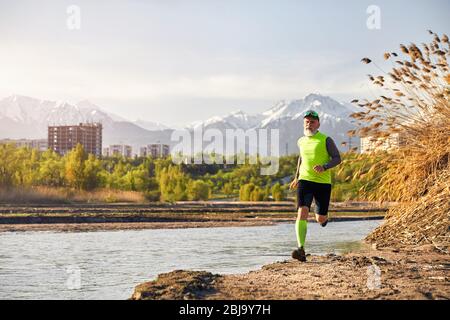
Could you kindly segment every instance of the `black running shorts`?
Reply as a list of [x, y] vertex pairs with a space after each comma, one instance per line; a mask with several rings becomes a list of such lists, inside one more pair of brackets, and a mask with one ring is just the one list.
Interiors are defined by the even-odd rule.
[[331, 191], [331, 184], [326, 184], [313, 182], [305, 180], [299, 180], [299, 183], [297, 187], [297, 212], [300, 207], [306, 207], [310, 210], [313, 199], [315, 200], [316, 208], [316, 213], [320, 215], [327, 215], [330, 201]]

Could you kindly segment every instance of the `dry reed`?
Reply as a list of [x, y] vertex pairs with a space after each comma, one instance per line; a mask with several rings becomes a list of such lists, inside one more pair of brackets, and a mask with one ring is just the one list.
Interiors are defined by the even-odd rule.
[[[433, 40], [427, 44], [422, 44], [421, 49], [413, 43], [409, 45], [400, 45], [401, 57], [393, 63], [391, 71], [381, 76], [368, 75], [373, 84], [379, 86], [384, 92], [380, 97], [372, 101], [353, 100], [363, 111], [350, 115], [362, 124], [357, 130], [351, 131], [348, 135], [357, 135], [371, 139], [377, 147], [390, 138], [397, 138], [398, 146], [388, 152], [382, 160], [374, 165], [371, 170], [386, 169], [379, 181], [376, 191], [369, 196], [374, 200], [395, 201], [400, 204], [389, 210], [384, 223], [365, 239], [381, 246], [432, 244], [440, 250], [448, 252], [450, 241], [449, 225], [450, 205], [450, 109], [449, 101], [450, 91], [450, 78], [448, 62], [449, 50], [449, 41], [446, 35], [440, 37], [432, 31]], [[384, 55], [386, 62], [400, 55], [392, 52]], [[373, 61], [365, 57], [362, 61], [367, 65]], [[352, 178], [359, 179], [358, 174]]]

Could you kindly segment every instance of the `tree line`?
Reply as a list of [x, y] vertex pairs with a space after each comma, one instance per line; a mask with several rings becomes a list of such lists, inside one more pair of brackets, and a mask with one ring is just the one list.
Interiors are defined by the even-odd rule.
[[[203, 164], [174, 164], [170, 156], [166, 158], [141, 157], [127, 158], [119, 156], [107, 157], [100, 159], [91, 154], [87, 154], [80, 143], [63, 157], [50, 149], [44, 152], [28, 148], [20, 148], [12, 144], [1, 144], [0, 149], [0, 188], [15, 188], [40, 186], [69, 188], [75, 190], [111, 189], [142, 192], [148, 201], [158, 201], [207, 200], [213, 198], [237, 198], [242, 201], [266, 201], [271, 200], [280, 201], [296, 195], [287, 188], [296, 171], [297, 155], [279, 157], [279, 171], [274, 175], [260, 175], [261, 164], [250, 164], [247, 160], [243, 165]], [[343, 163], [332, 171], [333, 189], [333, 201], [357, 199], [361, 195], [360, 189], [365, 185], [365, 191], [376, 188], [376, 178], [379, 172], [366, 172], [377, 159], [374, 155], [343, 154]]]

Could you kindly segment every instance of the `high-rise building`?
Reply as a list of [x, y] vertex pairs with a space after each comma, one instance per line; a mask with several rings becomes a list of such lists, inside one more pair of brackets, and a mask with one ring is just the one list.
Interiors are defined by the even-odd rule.
[[140, 147], [140, 149], [139, 156], [142, 157], [146, 157], [147, 155], [147, 147]]
[[103, 149], [103, 155], [108, 157], [111, 156], [120, 155], [124, 157], [131, 158], [132, 156], [132, 147], [128, 145], [125, 145], [120, 144], [116, 145], [110, 145], [110, 146]]
[[61, 155], [65, 154], [75, 147], [79, 142], [84, 148], [85, 152], [92, 154], [100, 158], [102, 151], [102, 123], [81, 123], [78, 125], [50, 126], [48, 128], [48, 147]]
[[140, 156], [141, 156], [145, 157], [149, 155], [154, 158], [166, 157], [169, 155], [170, 151], [169, 145], [157, 143], [158, 144], [150, 144], [144, 147], [140, 147]]

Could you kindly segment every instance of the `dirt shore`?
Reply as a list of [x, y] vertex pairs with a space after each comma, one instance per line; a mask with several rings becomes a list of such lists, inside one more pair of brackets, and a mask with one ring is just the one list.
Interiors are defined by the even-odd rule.
[[[58, 223], [6, 224], [0, 224], [0, 232], [40, 231], [74, 232], [87, 231], [133, 230], [152, 229], [168, 229], [191, 228], [231, 227], [267, 226], [282, 223], [289, 223], [293, 221], [293, 218], [250, 218], [244, 219], [216, 220], [208, 220], [178, 221], [176, 220], [164, 222], [129, 222], [83, 223]], [[337, 217], [333, 219], [336, 221], [375, 220], [382, 219], [382, 216], [366, 216], [362, 217], [354, 216], [347, 216], [343, 217]], [[311, 223], [316, 221], [310, 218]]]
[[[153, 203], [143, 204], [121, 203], [83, 203], [61, 204], [16, 204], [0, 203], [0, 216], [4, 214], [71, 214], [75, 215], [84, 214], [116, 214], [131, 213], [138, 214], [161, 213], [177, 213], [182, 214], [194, 212], [201, 213], [225, 213], [229, 214], [236, 213], [291, 213], [296, 211], [294, 201], [282, 201], [278, 202], [270, 201], [263, 202], [219, 201], [184, 201], [172, 203]], [[394, 204], [390, 203], [365, 202], [331, 202], [329, 212], [385, 212]]]
[[305, 263], [290, 259], [263, 266], [261, 269], [244, 274], [220, 275], [202, 271], [187, 271], [179, 270], [159, 275], [156, 280], [141, 284], [136, 287], [131, 299], [182, 299], [189, 300], [193, 299], [256, 300], [266, 299], [273, 300], [310, 299], [444, 299], [450, 299], [450, 256], [437, 251], [429, 246], [398, 249], [387, 248], [377, 251], [366, 244], [362, 250], [342, 255], [308, 256]]
[[272, 225], [276, 223], [272, 221], [212, 221], [198, 222], [194, 221], [192, 222], [146, 222], [124, 223], [120, 222], [106, 223], [74, 223], [60, 224], [56, 223], [48, 224], [8, 224], [0, 225], [0, 232], [42, 231], [73, 232], [98, 231], [131, 230], [156, 229], [168, 229], [191, 228], [229, 227], [236, 227], [259, 226]]
[[[294, 206], [292, 202], [200, 202], [178, 202], [174, 204], [161, 203], [145, 204], [72, 204], [68, 205], [52, 204], [21, 205], [13, 204], [6, 204], [0, 205], [0, 232], [17, 231], [89, 231], [112, 230], [181, 228], [222, 227], [263, 226], [279, 223], [292, 222], [296, 215]], [[330, 209], [330, 215], [334, 221], [346, 221], [366, 219], [383, 219], [387, 207], [376, 203], [368, 203], [350, 202], [348, 203], [333, 203]]]

